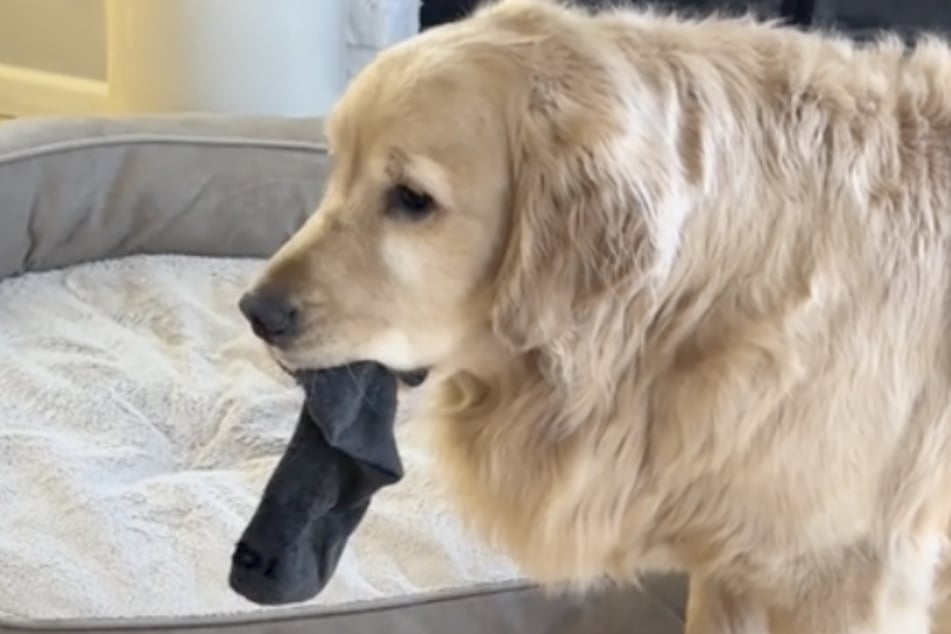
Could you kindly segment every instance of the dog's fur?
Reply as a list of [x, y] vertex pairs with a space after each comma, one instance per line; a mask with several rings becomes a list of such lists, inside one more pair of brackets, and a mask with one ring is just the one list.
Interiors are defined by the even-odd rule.
[[[454, 24], [434, 29], [383, 52], [348, 88], [326, 125], [335, 163], [318, 213], [272, 258], [256, 285], [290, 294], [304, 323], [299, 337], [273, 353], [288, 367], [313, 367], [371, 358], [399, 369], [433, 367], [433, 396], [424, 413], [439, 461], [462, 511], [482, 535], [505, 548], [538, 580], [588, 587], [605, 580], [630, 581], [646, 570], [673, 569], [690, 573], [689, 634], [926, 634], [939, 592], [951, 506], [951, 331], [949, 327], [951, 200], [951, 48], [932, 38], [907, 51], [896, 38], [863, 47], [843, 39], [740, 18], [695, 19], [622, 9], [592, 13], [546, 0], [501, 0]], [[433, 213], [410, 220], [389, 192], [399, 183], [434, 197]]]

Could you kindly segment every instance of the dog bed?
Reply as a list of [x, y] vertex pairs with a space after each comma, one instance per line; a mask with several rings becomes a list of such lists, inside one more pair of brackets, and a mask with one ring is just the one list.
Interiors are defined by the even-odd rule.
[[25, 632], [359, 633], [363, 634], [512, 632], [673, 634], [682, 630], [683, 583], [677, 578], [651, 579], [642, 590], [615, 587], [585, 598], [546, 595], [521, 578], [513, 563], [466, 532], [441, 489], [418, 429], [401, 419], [396, 433], [406, 472], [403, 482], [379, 492], [344, 554], [334, 579], [316, 599], [294, 607], [266, 608], [245, 601], [227, 586], [230, 554], [290, 436], [303, 395], [273, 364], [238, 315], [236, 300], [262, 262], [315, 208], [327, 170], [320, 121], [214, 116], [22, 120], [0, 125], [0, 509], [0, 631]]

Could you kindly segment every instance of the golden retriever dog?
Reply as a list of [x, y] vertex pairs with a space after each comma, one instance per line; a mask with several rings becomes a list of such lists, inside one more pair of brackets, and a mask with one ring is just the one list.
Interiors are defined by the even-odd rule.
[[743, 17], [694, 17], [631, 9], [584, 10], [551, 0], [501, 0], [386, 50], [352, 81], [325, 124], [334, 164], [318, 211], [275, 253], [240, 303], [279, 363], [293, 370], [375, 359], [397, 371], [430, 369], [425, 401], [410, 424], [425, 424], [457, 505], [479, 535], [502, 548], [542, 584], [584, 590], [605, 582], [630, 583], [649, 571], [678, 570], [689, 575], [688, 634], [927, 634], [941, 598], [951, 497], [951, 47], [927, 37], [910, 49], [894, 38], [865, 45]]

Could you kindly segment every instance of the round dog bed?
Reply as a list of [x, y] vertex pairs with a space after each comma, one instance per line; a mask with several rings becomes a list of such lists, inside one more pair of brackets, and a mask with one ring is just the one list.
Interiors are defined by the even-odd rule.
[[328, 167], [318, 121], [202, 116], [124, 119], [40, 120], [0, 124], [0, 473], [0, 627], [13, 631], [120, 630], [283, 632], [622, 632], [638, 622], [646, 634], [679, 632], [682, 588], [677, 581], [660, 580], [643, 592], [620, 589], [581, 599], [547, 597], [524, 582], [510, 562], [468, 534], [444, 498], [417, 428], [399, 423], [397, 438], [407, 473], [402, 483], [379, 492], [326, 590], [307, 605], [264, 609], [236, 596], [227, 583], [231, 552], [290, 436], [303, 395], [270, 360], [239, 316], [235, 302], [259, 266], [315, 209]]

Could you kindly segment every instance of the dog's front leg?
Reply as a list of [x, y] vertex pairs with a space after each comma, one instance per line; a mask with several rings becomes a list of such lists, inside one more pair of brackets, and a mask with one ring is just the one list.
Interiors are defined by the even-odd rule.
[[820, 605], [801, 605], [793, 612], [785, 610], [775, 610], [770, 613], [770, 634], [802, 634], [806, 631], [810, 634], [932, 634], [928, 605], [870, 605], [866, 602], [850, 603], [837, 603], [830, 601]]
[[930, 613], [933, 606], [935, 578], [941, 558], [943, 536], [892, 539], [888, 546], [877, 552], [869, 547], [855, 549], [854, 553], [841, 555], [833, 566], [828, 562], [817, 566], [813, 574], [805, 576], [800, 583], [812, 581], [812, 585], [800, 585], [801, 595], [784, 607], [773, 606], [769, 613], [770, 634], [928, 634], [932, 634]]
[[685, 634], [769, 634], [765, 611], [748, 598], [732, 593], [720, 584], [710, 580], [694, 577], [690, 580]]

